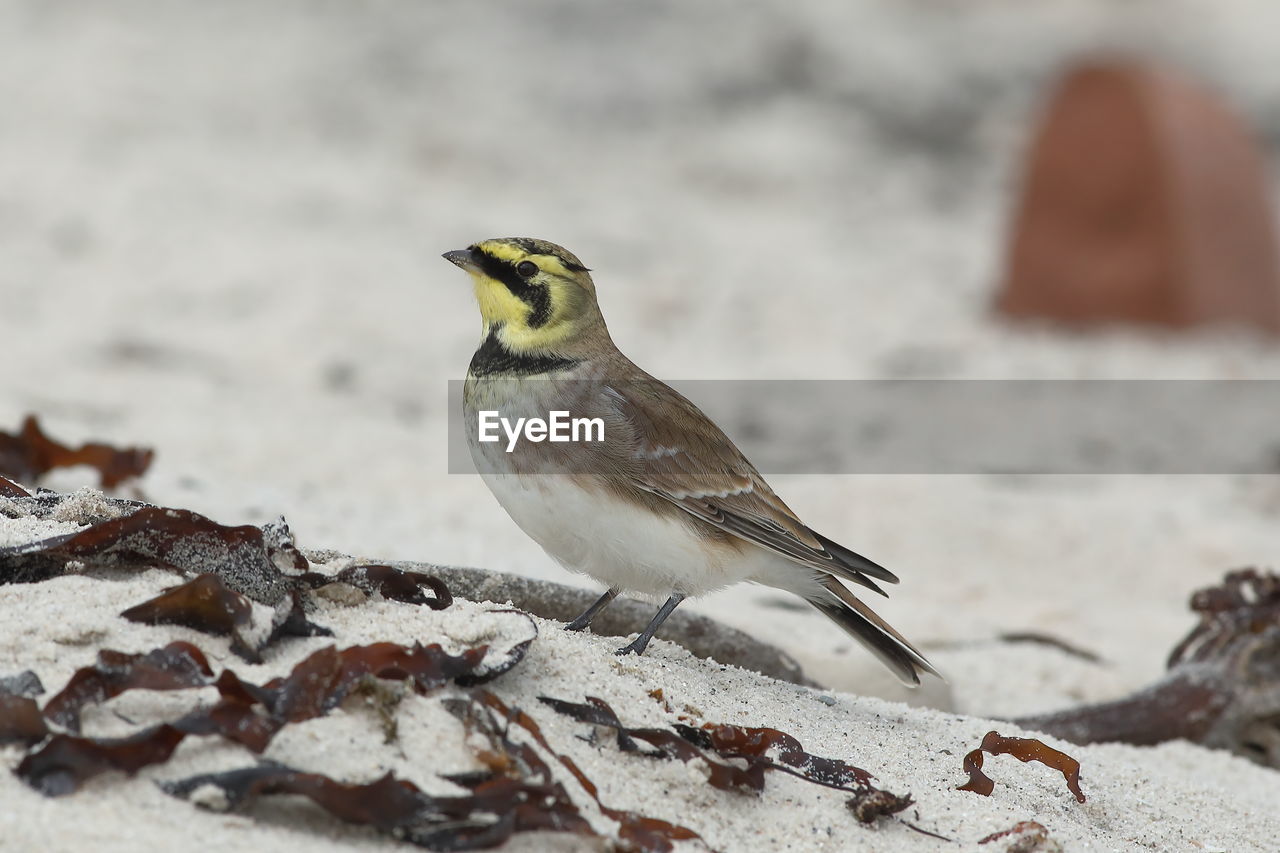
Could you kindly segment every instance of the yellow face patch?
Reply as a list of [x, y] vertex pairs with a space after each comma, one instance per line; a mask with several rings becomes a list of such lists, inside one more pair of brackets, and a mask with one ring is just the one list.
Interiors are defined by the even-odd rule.
[[547, 351], [577, 332], [577, 321], [591, 302], [590, 278], [586, 278], [586, 270], [575, 262], [569, 262], [549, 252], [531, 251], [530, 240], [486, 240], [473, 246], [470, 251], [477, 257], [477, 267], [469, 269], [482, 318], [484, 336], [496, 327], [503, 343], [514, 352]]
[[501, 324], [505, 326], [516, 324], [524, 324], [530, 309], [529, 305], [514, 294], [503, 283], [480, 272], [469, 272], [472, 278], [475, 295], [479, 306], [485, 333], [487, 334], [491, 326]]

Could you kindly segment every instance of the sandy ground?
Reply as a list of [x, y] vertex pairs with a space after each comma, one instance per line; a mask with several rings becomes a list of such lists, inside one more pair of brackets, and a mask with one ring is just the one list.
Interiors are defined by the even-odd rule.
[[[717, 850], [992, 850], [975, 842], [1029, 818], [1041, 822], [1065, 850], [1267, 850], [1280, 829], [1274, 810], [1275, 773], [1228, 755], [1177, 743], [1151, 749], [1110, 746], [1067, 749], [1082, 762], [1083, 806], [1071, 797], [1058, 773], [1005, 758], [986, 761], [998, 788], [990, 799], [953, 789], [965, 779], [959, 760], [994, 725], [989, 721], [844, 694], [823, 694], [693, 658], [680, 647], [660, 642], [644, 659], [617, 659], [614, 639], [566, 634], [557, 623], [539, 622], [540, 635], [526, 661], [493, 685], [506, 701], [529, 710], [556, 748], [572, 757], [600, 787], [605, 804], [688, 825]], [[202, 738], [182, 743], [172, 760], [128, 784], [107, 775], [67, 799], [45, 799], [6, 773], [0, 779], [5, 808], [0, 814], [5, 849], [173, 849], [292, 850], [387, 849], [395, 843], [304, 809], [258, 805], [249, 816], [203, 812], [172, 800], [150, 783], [249, 765], [246, 751]], [[809, 751], [840, 757], [876, 773], [880, 785], [918, 800], [904, 815], [911, 823], [961, 842], [947, 845], [894, 822], [872, 830], [853, 823], [840, 794], [774, 773], [761, 797], [714, 791], [695, 767], [620, 754], [607, 737], [592, 745], [576, 739], [589, 728], [558, 717], [537, 703], [541, 695], [578, 701], [595, 694], [610, 703], [629, 725], [667, 726], [677, 718], [779, 727], [798, 737]], [[188, 630], [134, 625], [115, 614], [173, 582], [165, 573], [151, 572], [132, 580], [66, 578], [22, 590], [0, 588], [8, 629], [0, 653], [35, 666], [49, 686], [58, 685], [99, 646], [142, 651], [181, 638], [207, 649], [215, 671], [225, 666], [258, 683], [282, 672], [330, 640], [304, 640], [280, 648], [263, 667], [248, 666], [227, 652], [225, 643]], [[287, 727], [270, 745], [265, 758], [363, 783], [390, 771], [435, 794], [457, 793], [435, 774], [478, 769], [458, 724], [433, 697], [406, 699], [396, 711], [400, 739], [388, 745], [375, 712], [357, 700], [323, 718]], [[396, 603], [322, 607], [315, 619], [335, 630], [339, 647], [386, 640], [406, 643], [428, 637], [454, 648], [524, 630], [523, 620], [485, 614], [494, 608], [461, 602], [441, 613]], [[129, 693], [84, 715], [85, 732], [121, 736], [146, 722], [174, 717], [192, 702], [161, 694]], [[664, 710], [648, 694], [660, 687], [673, 710]]]
[[[668, 378], [1277, 378], [1280, 347], [1225, 332], [1169, 337], [1120, 330], [1083, 336], [1000, 325], [988, 313], [1016, 171], [1043, 86], [1070, 55], [1125, 46], [1182, 63], [1228, 94], [1268, 142], [1280, 141], [1272, 13], [1261, 3], [973, 3], [960, 13], [938, 3], [667, 4], [639, 9], [542, 0], [526, 4], [366, 3], [0, 3], [0, 286], [7, 369], [0, 374], [0, 424], [36, 411], [54, 436], [155, 446], [158, 462], [140, 486], [149, 499], [241, 524], [286, 515], [301, 544], [370, 556], [475, 565], [569, 579], [506, 519], [477, 478], [446, 473], [447, 383], [463, 374], [479, 328], [468, 286], [438, 255], [482, 237], [524, 233], [565, 243], [593, 267], [615, 340], [651, 373]], [[771, 483], [812, 526], [892, 567], [904, 580], [878, 611], [923, 647], [951, 681], [912, 700], [983, 718], [1114, 696], [1153, 679], [1170, 647], [1190, 626], [1186, 596], [1234, 566], [1275, 564], [1280, 487], [1275, 476], [777, 476]], [[1047, 773], [1012, 767], [994, 801], [953, 792], [960, 756], [990, 725], [851, 695], [905, 698], [870, 659], [819, 617], [772, 606], [778, 595], [746, 586], [689, 604], [785, 646], [840, 697], [832, 710], [743, 674], [724, 675], [659, 644], [651, 668], [606, 666], [602, 641], [544, 636], [512, 695], [554, 669], [563, 691], [624, 697], [671, 677], [713, 717], [730, 718], [745, 693], [760, 717], [817, 744], [878, 745], [849, 757], [920, 797], [921, 821], [965, 842], [1034, 816], [1072, 849], [1270, 849], [1280, 829], [1260, 808], [1280, 795], [1278, 776], [1192, 747], [1082, 749], [1090, 803], [1079, 808]], [[254, 830], [241, 818], [194, 816], [141, 784], [101, 784], [74, 798], [47, 802], [14, 788], [0, 847], [70, 849], [92, 839], [128, 848], [131, 832], [172, 847], [196, 820], [226, 848], [296, 844], [347, 843], [345, 829]], [[104, 620], [112, 648], [148, 649], [166, 636], [116, 626], [116, 606], [166, 581], [151, 577], [117, 585], [77, 579], [3, 592], [7, 640], [0, 673], [34, 666], [50, 685], [94, 654], [50, 636], [46, 617]], [[768, 793], [803, 835], [792, 846], [834, 849], [853, 826], [806, 790]], [[1045, 650], [999, 646], [991, 638], [1015, 629], [1049, 632], [1098, 652], [1106, 665], [1086, 667]], [[333, 617], [342, 641], [428, 629], [392, 608]], [[766, 849], [760, 810], [721, 802], [724, 849]], [[877, 849], [930, 849], [924, 837], [896, 831]], [[911, 742], [945, 738], [952, 755], [911, 756]], [[599, 653], [597, 670], [570, 672], [562, 661]], [[69, 490], [90, 480], [75, 470], [45, 484]], [[677, 802], [667, 817], [699, 810]]]

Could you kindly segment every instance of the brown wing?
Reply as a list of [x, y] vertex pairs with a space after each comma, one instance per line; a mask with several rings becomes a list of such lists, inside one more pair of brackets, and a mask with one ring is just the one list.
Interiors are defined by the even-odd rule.
[[637, 487], [665, 498], [691, 514], [723, 530], [801, 564], [848, 579], [881, 593], [879, 588], [868, 576], [896, 584], [898, 577], [872, 561], [838, 545], [805, 526], [777, 495], [724, 433], [691, 402], [661, 382], [646, 375], [642, 378], [608, 386], [621, 414], [636, 430], [635, 473]]

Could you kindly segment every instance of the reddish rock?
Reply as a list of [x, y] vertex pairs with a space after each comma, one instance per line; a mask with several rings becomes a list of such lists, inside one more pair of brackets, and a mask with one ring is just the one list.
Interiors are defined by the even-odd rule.
[[1081, 327], [1120, 322], [1176, 327], [1210, 324], [1248, 325], [1280, 335], [1280, 259], [1267, 191], [1267, 175], [1256, 145], [1239, 121], [1213, 95], [1168, 71], [1131, 63], [1097, 63], [1069, 72], [1055, 95], [1031, 153], [1013, 231], [1006, 276], [995, 304], [1007, 316], [1041, 318]]

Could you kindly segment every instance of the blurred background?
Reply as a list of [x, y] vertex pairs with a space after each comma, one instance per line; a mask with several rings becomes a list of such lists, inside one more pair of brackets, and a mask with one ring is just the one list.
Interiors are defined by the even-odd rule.
[[[1090, 57], [1120, 55], [1178, 68], [1239, 116], [1263, 154], [1257, 192], [1272, 195], [1280, 172], [1280, 87], [1275, 10], [1258, 0], [1160, 2], [899, 0], [603, 4], [580, 2], [68, 2], [0, 1], [0, 383], [0, 429], [34, 411], [55, 437], [154, 446], [157, 461], [139, 487], [148, 499], [240, 524], [286, 515], [301, 544], [368, 556], [478, 565], [573, 582], [509, 522], [477, 478], [446, 474], [447, 380], [462, 378], [480, 329], [468, 284], [439, 254], [488, 236], [531, 235], [565, 244], [594, 269], [603, 309], [620, 347], [649, 371], [666, 379], [1015, 378], [1280, 378], [1280, 345], [1250, 328], [1061, 327], [1003, 319], [995, 310], [1023, 182], [1046, 102], [1063, 70]], [[1016, 714], [1147, 682], [1190, 622], [1185, 598], [1235, 565], [1275, 563], [1280, 484], [1274, 475], [1225, 477], [794, 476], [772, 484], [813, 527], [893, 568], [904, 581], [878, 609], [949, 672], [957, 710]], [[876, 665], [821, 619], [777, 608], [769, 591], [742, 587], [695, 605], [784, 645], [832, 686], [873, 691]], [[1020, 659], [1018, 649], [982, 645], [996, 631], [1039, 630], [1085, 643], [1109, 663], [1086, 671]], [[990, 705], [991, 660], [1018, 672], [1026, 690]], [[44, 484], [70, 489], [93, 480], [67, 471]]]

